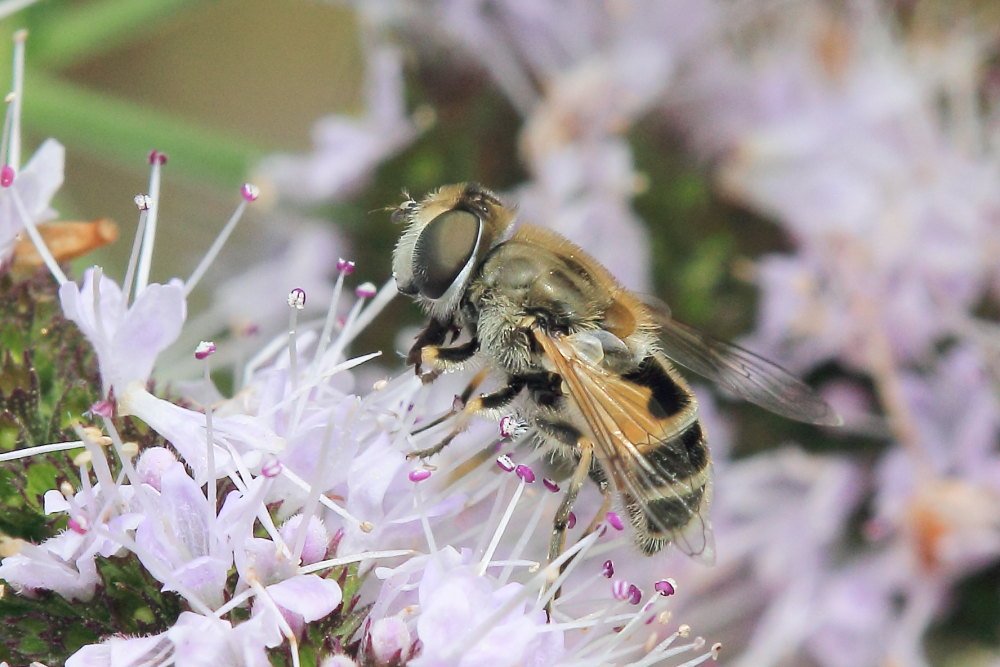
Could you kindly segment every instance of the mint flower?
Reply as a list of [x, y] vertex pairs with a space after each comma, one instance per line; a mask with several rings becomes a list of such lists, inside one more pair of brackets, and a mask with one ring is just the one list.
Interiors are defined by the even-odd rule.
[[60, 287], [60, 298], [65, 316], [76, 324], [91, 343], [97, 354], [106, 393], [112, 391], [123, 395], [131, 383], [145, 385], [151, 374], [158, 355], [175, 340], [186, 318], [186, 302], [182, 282], [176, 279], [165, 285], [151, 284], [129, 304], [120, 287], [101, 272], [90, 269], [85, 271], [81, 287], [69, 281]]
[[31, 223], [41, 223], [55, 218], [56, 213], [50, 206], [51, 200], [63, 183], [65, 149], [57, 140], [50, 138], [43, 142], [25, 165], [19, 169], [5, 160], [4, 164], [14, 170], [11, 184], [0, 189], [0, 264], [8, 262], [17, 237], [24, 234], [25, 223], [21, 213], [27, 214]]

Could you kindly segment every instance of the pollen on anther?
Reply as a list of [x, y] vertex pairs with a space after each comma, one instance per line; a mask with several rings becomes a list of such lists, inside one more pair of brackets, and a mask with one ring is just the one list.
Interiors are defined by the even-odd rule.
[[11, 165], [5, 164], [0, 169], [0, 186], [6, 188], [11, 186], [14, 181], [16, 175], [16, 171]]
[[411, 471], [408, 475], [409, 480], [416, 483], [423, 481], [429, 478], [432, 473], [428, 470], [421, 469]]
[[548, 478], [543, 478], [542, 482], [546, 489], [554, 493], [558, 493], [560, 490], [560, 486], [554, 481]]
[[615, 530], [620, 531], [624, 530], [624, 525], [619, 515], [615, 512], [609, 512], [605, 515], [608, 522]]
[[306, 303], [306, 292], [300, 288], [294, 288], [289, 293], [287, 301], [289, 306], [298, 310], [302, 310]]
[[535, 475], [533, 471], [529, 466], [523, 465], [517, 465], [515, 469], [517, 476], [527, 483], [533, 483], [535, 480]]
[[374, 297], [377, 293], [377, 288], [372, 282], [365, 282], [358, 286], [355, 291], [356, 296], [361, 299], [368, 299]]
[[337, 262], [336, 267], [337, 271], [345, 276], [351, 275], [354, 271], [356, 267], [355, 262], [350, 260], [346, 260], [340, 257]]
[[134, 198], [134, 203], [138, 210], [143, 211], [149, 210], [152, 206], [153, 201], [151, 197], [147, 194], [137, 194]]
[[671, 578], [666, 578], [666, 579], [658, 581], [654, 584], [654, 588], [660, 595], [665, 597], [673, 595], [676, 593], [676, 582]]
[[260, 192], [259, 188], [255, 185], [251, 183], [244, 183], [241, 187], [241, 195], [244, 200], [248, 202], [256, 201], [259, 198]]
[[722, 645], [721, 642], [717, 642], [711, 646], [710, 652], [713, 660], [718, 660], [720, 654], [722, 649]]
[[510, 472], [516, 469], [516, 465], [508, 454], [504, 454], [496, 458], [496, 462], [499, 467], [506, 472]]
[[203, 360], [208, 357], [216, 351], [216, 346], [213, 342], [207, 341], [202, 341], [196, 346], [194, 354], [195, 358], [199, 360]]

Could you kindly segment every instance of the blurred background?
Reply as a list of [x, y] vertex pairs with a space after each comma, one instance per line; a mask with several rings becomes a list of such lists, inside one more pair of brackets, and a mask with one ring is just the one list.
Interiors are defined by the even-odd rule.
[[[191, 334], [242, 337], [248, 327], [280, 331], [284, 294], [304, 286], [320, 314], [338, 256], [358, 262], [357, 281], [386, 282], [397, 229], [383, 209], [442, 184], [476, 179], [519, 206], [520, 218], [557, 229], [596, 255], [630, 288], [665, 299], [677, 318], [781, 362], [816, 386], [845, 417], [845, 427], [825, 430], [781, 420], [699, 386], [716, 462], [717, 567], [671, 562], [681, 587], [676, 615], [712, 641], [723, 640], [729, 665], [968, 665], [1000, 663], [1000, 405], [999, 397], [1000, 175], [1000, 10], [994, 2], [895, 1], [523, 0], [307, 2], [303, 0], [45, 0], [2, 21], [5, 36], [24, 26], [30, 31], [24, 104], [25, 157], [49, 135], [67, 146], [65, 182], [54, 203], [62, 219], [114, 218], [124, 240], [78, 260], [123, 275], [136, 218], [132, 196], [146, 190], [148, 150], [167, 152], [154, 280], [188, 276], [231, 212], [241, 183], [251, 179], [263, 193], [195, 296]], [[358, 353], [380, 348], [391, 373], [420, 313], [400, 298], [357, 345]]]

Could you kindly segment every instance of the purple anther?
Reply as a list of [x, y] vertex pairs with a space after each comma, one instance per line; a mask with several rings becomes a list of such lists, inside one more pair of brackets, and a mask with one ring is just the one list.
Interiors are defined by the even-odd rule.
[[281, 474], [283, 466], [280, 460], [276, 457], [270, 454], [263, 464], [261, 470], [261, 474], [266, 478], [273, 478]]
[[0, 170], [0, 186], [6, 188], [11, 186], [14, 181], [16, 175], [16, 171], [11, 165], [5, 164]]
[[154, 149], [149, 152], [148, 157], [149, 164], [154, 165], [162, 165], [166, 163], [168, 159], [167, 154]]
[[340, 257], [337, 262], [336, 267], [337, 271], [346, 276], [351, 275], [354, 271], [356, 267], [355, 262], [350, 260], [346, 260]]
[[613, 577], [614, 573], [614, 569], [613, 562], [609, 559], [604, 562], [602, 568], [602, 576], [609, 579]]
[[89, 521], [87, 517], [82, 515], [78, 517], [71, 517], [68, 522], [68, 528], [74, 532], [81, 535], [86, 533], [89, 527]]
[[499, 432], [502, 438], [512, 438], [516, 426], [515, 419], [511, 416], [503, 416], [499, 422]]
[[496, 462], [499, 467], [506, 472], [511, 472], [515, 470], [516, 466], [510, 456], [506, 454], [497, 457]]
[[573, 529], [577, 522], [577, 518], [574, 512], [571, 511], [568, 515], [567, 522], [567, 529]]
[[259, 198], [260, 192], [259, 188], [255, 185], [251, 183], [244, 183], [241, 187], [241, 195], [244, 200], [248, 202], [256, 201]]
[[615, 512], [607, 512], [606, 517], [608, 524], [612, 526], [615, 530], [620, 531], [624, 530], [624, 525], [619, 515]]
[[411, 471], [408, 475], [409, 480], [416, 483], [423, 481], [427, 479], [432, 475], [431, 471], [424, 469], [420, 469]]
[[527, 483], [533, 483], [535, 480], [535, 475], [532, 469], [525, 465], [517, 465], [515, 469], [517, 476]]
[[207, 341], [201, 341], [196, 347], [194, 355], [197, 360], [204, 360], [216, 351], [216, 346], [213, 342]]
[[294, 288], [289, 293], [287, 302], [289, 306], [301, 310], [306, 305], [306, 292], [301, 288]]
[[377, 294], [377, 288], [372, 282], [365, 282], [358, 286], [355, 291], [357, 298], [362, 299], [369, 299], [373, 297]]
[[560, 490], [559, 484], [548, 478], [543, 478], [542, 482], [546, 489], [554, 493], [558, 493]]
[[638, 605], [641, 601], [642, 597], [642, 593], [640, 589], [632, 583], [628, 589], [628, 600], [630, 604], [634, 605]]
[[137, 209], [141, 211], [145, 211], [149, 210], [152, 206], [153, 202], [152, 198], [147, 194], [137, 194], [134, 198], [134, 202]]
[[654, 588], [660, 595], [665, 597], [673, 595], [676, 593], [676, 582], [670, 578], [658, 581], [654, 584]]

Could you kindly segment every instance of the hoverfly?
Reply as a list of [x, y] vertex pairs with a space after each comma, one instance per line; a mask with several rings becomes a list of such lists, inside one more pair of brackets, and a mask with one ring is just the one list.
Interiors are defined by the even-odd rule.
[[[654, 554], [670, 542], [693, 557], [712, 560], [713, 548], [707, 511], [711, 496], [711, 459], [694, 394], [671, 362], [687, 367], [752, 402], [785, 417], [814, 424], [837, 425], [841, 419], [815, 392], [782, 368], [739, 347], [717, 340], [673, 319], [665, 309], [651, 306], [618, 284], [608, 270], [574, 244], [555, 233], [526, 224], [511, 233], [514, 212], [478, 183], [443, 186], [419, 201], [408, 198], [392, 212], [393, 220], [407, 226], [393, 253], [393, 271], [399, 291], [414, 298], [430, 315], [409, 353], [408, 362], [432, 375], [457, 368], [477, 356], [505, 379], [502, 388], [467, 400], [463, 413], [495, 416], [515, 406], [539, 443], [550, 446], [577, 465], [554, 521], [550, 561], [562, 551], [569, 512], [588, 474], [598, 482], [608, 499], [615, 497], [634, 528], [636, 544], [645, 554]], [[468, 333], [469, 341], [454, 345], [456, 332]], [[415, 454], [427, 456], [441, 447]]]

